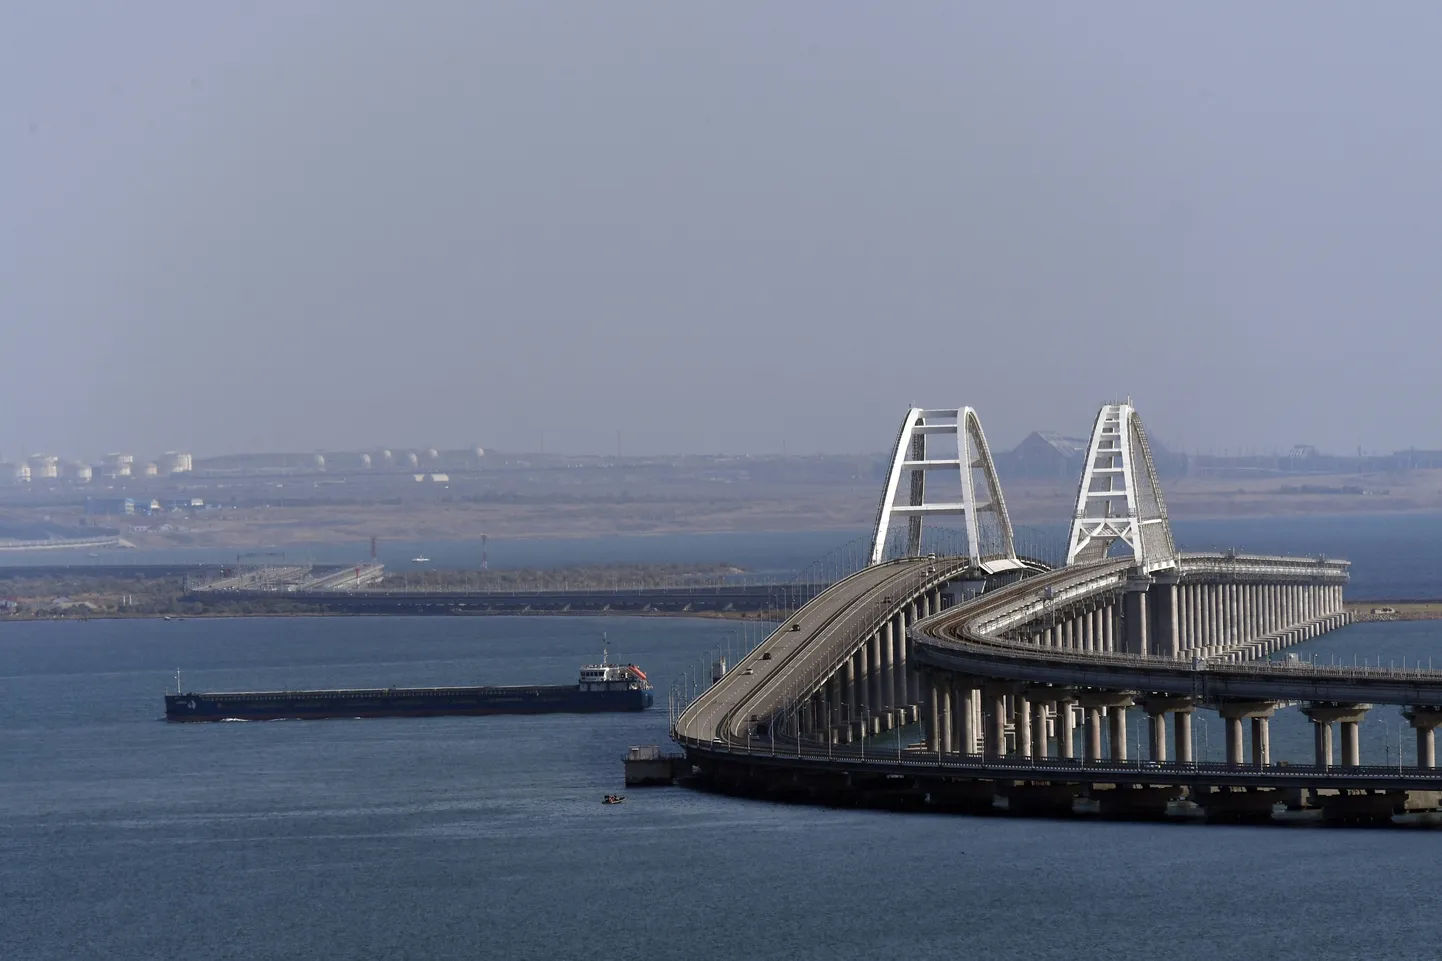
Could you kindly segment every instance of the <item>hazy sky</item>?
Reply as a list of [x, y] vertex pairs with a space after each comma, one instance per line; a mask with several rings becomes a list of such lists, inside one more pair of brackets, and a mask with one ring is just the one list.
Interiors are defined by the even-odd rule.
[[0, 453], [282, 449], [471, 445], [582, 450], [660, 451], [878, 451], [889, 445], [907, 404], [977, 407], [994, 445], [1008, 447], [1033, 427], [1085, 433], [1101, 401], [1131, 393], [1154, 436], [1191, 450], [1268, 449], [1306, 441], [1337, 451], [1442, 445], [1438, 364], [1442, 353], [1442, 5], [1431, 3], [941, 3], [285, 0], [249, 2], [0, 3]]

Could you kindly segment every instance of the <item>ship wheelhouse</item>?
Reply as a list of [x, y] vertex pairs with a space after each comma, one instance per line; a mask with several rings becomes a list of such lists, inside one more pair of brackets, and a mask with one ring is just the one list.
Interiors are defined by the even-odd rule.
[[647, 689], [649, 685], [644, 674], [633, 665], [619, 665], [604, 663], [583, 666], [580, 671], [579, 680], [579, 689], [584, 692], [589, 691], [618, 691]]

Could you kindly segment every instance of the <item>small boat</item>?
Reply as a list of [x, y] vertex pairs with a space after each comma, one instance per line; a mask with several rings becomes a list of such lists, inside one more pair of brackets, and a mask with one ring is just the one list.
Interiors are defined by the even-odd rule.
[[608, 794], [603, 797], [602, 804], [618, 804], [624, 802], [625, 798], [624, 795]]
[[424, 556], [417, 556], [412, 558], [412, 562], [418, 564], [425, 563], [429, 563], [430, 559]]

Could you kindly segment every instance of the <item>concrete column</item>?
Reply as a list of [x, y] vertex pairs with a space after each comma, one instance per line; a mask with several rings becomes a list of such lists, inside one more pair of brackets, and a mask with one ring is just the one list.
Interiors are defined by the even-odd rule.
[[1127, 711], [1125, 707], [1114, 706], [1108, 708], [1110, 725], [1111, 757], [1112, 761], [1126, 761], [1128, 753], [1127, 748], [1127, 730], [1126, 719]]
[[1258, 760], [1269, 755], [1269, 737], [1266, 727], [1267, 719], [1276, 711], [1276, 703], [1263, 701], [1247, 702], [1234, 701], [1220, 703], [1217, 708], [1225, 723], [1227, 739], [1227, 764], [1240, 765], [1244, 763], [1244, 751], [1242, 725], [1243, 719], [1251, 719], [1253, 763], [1262, 763]]
[[1174, 658], [1180, 654], [1177, 585], [1174, 574], [1166, 579], [1158, 579], [1151, 589], [1150, 593], [1156, 603], [1154, 624], [1158, 633], [1152, 644], [1151, 652], [1156, 656]]
[[879, 647], [880, 669], [878, 673], [879, 691], [876, 701], [879, 709], [889, 711], [899, 704], [894, 697], [894, 683], [895, 661], [892, 631], [892, 624], [889, 619], [881, 628], [878, 635]]
[[1166, 714], [1160, 713], [1148, 713], [1148, 720], [1150, 747], [1150, 760], [1163, 764], [1166, 760]]
[[1032, 755], [1033, 742], [1031, 726], [1032, 720], [1031, 707], [1027, 698], [1024, 694], [1019, 693], [1013, 696], [1015, 721], [1016, 756], [1029, 759]]
[[934, 753], [942, 751], [941, 726], [941, 703], [940, 682], [934, 677], [930, 677], [928, 685], [928, 701], [926, 713], [926, 746], [928, 751]]
[[1315, 765], [1319, 767], [1332, 767], [1333, 761], [1332, 726], [1330, 721], [1317, 720], [1313, 718], [1315, 743], [1314, 760]]
[[906, 640], [904, 632], [901, 628], [901, 619], [899, 615], [888, 622], [893, 647], [892, 702], [895, 707], [904, 709], [910, 702], [907, 687], [907, 673], [909, 665], [906, 655]]
[[1240, 640], [1240, 618], [1238, 592], [1238, 585], [1234, 583], [1225, 584], [1226, 594], [1226, 607], [1224, 613], [1225, 643], [1230, 644], [1235, 643]]
[[1211, 646], [1212, 615], [1211, 598], [1211, 584], [1199, 584], [1198, 589], [1198, 601], [1199, 647], [1207, 648]]
[[956, 748], [959, 754], [970, 755], [975, 754], [977, 737], [975, 718], [975, 693], [970, 680], [965, 680], [959, 686], [958, 695], [960, 699], [958, 712], [960, 724], [959, 741]]
[[1247, 584], [1238, 584], [1234, 586], [1236, 612], [1234, 628], [1234, 637], [1239, 643], [1248, 641], [1247, 622]]
[[1224, 602], [1223, 594], [1224, 585], [1214, 583], [1211, 587], [1212, 599], [1212, 618], [1210, 647], [1219, 647], [1224, 643], [1225, 631]]
[[1074, 702], [1069, 699], [1062, 699], [1057, 702], [1057, 725], [1059, 745], [1058, 750], [1058, 757], [1065, 759], [1075, 759], [1075, 721], [1073, 707]]
[[952, 684], [948, 681], [939, 684], [940, 711], [940, 739], [941, 749], [944, 754], [950, 754], [955, 752], [956, 748], [953, 742], [954, 726], [954, 698]]
[[859, 719], [866, 717], [873, 708], [870, 696], [870, 689], [872, 681], [872, 665], [870, 661], [868, 649], [869, 639], [861, 644], [854, 656], [856, 660], [856, 697], [854, 703], [856, 710], [854, 716]]
[[1205, 585], [1195, 584], [1191, 586], [1191, 598], [1192, 608], [1191, 617], [1192, 629], [1191, 648], [1198, 649], [1206, 647], [1205, 630], [1206, 619], [1204, 613]]
[[1177, 762], [1189, 764], [1193, 762], [1192, 737], [1192, 711], [1178, 711], [1174, 715], [1174, 748]]
[[969, 694], [974, 737], [971, 749], [971, 753], [980, 753], [983, 749], [983, 700], [981, 688], [972, 687]]
[[1360, 762], [1360, 746], [1358, 725], [1370, 708], [1369, 704], [1320, 705], [1314, 704], [1304, 708], [1304, 713], [1321, 729], [1325, 724], [1325, 736], [1320, 729], [1316, 735], [1316, 752], [1319, 764], [1332, 765], [1331, 722], [1339, 722], [1341, 727], [1341, 763], [1346, 766], [1358, 766]]
[[1353, 767], [1360, 766], [1360, 738], [1359, 721], [1340, 721], [1343, 761], [1345, 765]]
[[1047, 719], [1047, 708], [1044, 701], [1036, 701], [1031, 704], [1032, 717], [1031, 726], [1031, 732], [1033, 740], [1032, 753], [1034, 757], [1043, 759], [1048, 757]]
[[1241, 611], [1242, 639], [1248, 643], [1257, 636], [1255, 628], [1255, 604], [1254, 599], [1255, 585], [1243, 583], [1240, 587], [1241, 599]]
[[1240, 766], [1243, 761], [1243, 729], [1241, 717], [1228, 717], [1224, 719], [1226, 731], [1226, 764], [1233, 766]]
[[851, 710], [845, 712], [848, 719], [854, 715], [856, 706], [858, 702], [857, 693], [857, 683], [856, 660], [854, 655], [845, 660], [842, 666], [842, 700], [844, 705]]
[[1001, 692], [988, 692], [986, 696], [990, 715], [984, 719], [986, 744], [985, 753], [990, 760], [1005, 756], [1005, 725], [1006, 721], [1005, 704], [1005, 694]]
[[1269, 717], [1252, 717], [1251, 722], [1252, 756], [1254, 765], [1259, 768], [1264, 769], [1271, 765], [1270, 763]]
[[1430, 769], [1436, 767], [1435, 729], [1442, 723], [1442, 708], [1434, 707], [1412, 706], [1405, 709], [1403, 713], [1415, 730], [1418, 768]]
[[882, 696], [883, 687], [882, 680], [881, 635], [877, 631], [868, 640], [868, 691], [867, 704], [873, 717], [880, 715], [884, 710], [886, 706]]
[[1192, 632], [1190, 620], [1191, 608], [1191, 585], [1179, 584], [1177, 590], [1179, 631], [1178, 636], [1179, 651], [1184, 654], [1188, 651], [1192, 643]]
[[1188, 617], [1186, 642], [1188, 653], [1205, 646], [1201, 634], [1201, 610], [1200, 606], [1201, 592], [1201, 585], [1192, 584], [1187, 586], [1188, 600]]
[[1124, 631], [1124, 651], [1130, 654], [1144, 654], [1149, 652], [1147, 591], [1150, 586], [1150, 578], [1128, 578], [1124, 599], [1123, 627]]
[[951, 682], [952, 709], [950, 718], [952, 729], [951, 749], [953, 753], [964, 754], [969, 753], [965, 743], [969, 718], [966, 700], [968, 692], [962, 680], [953, 675]]
[[1102, 752], [1102, 720], [1100, 707], [1088, 707], [1086, 710], [1084, 728], [1084, 761], [1091, 763], [1101, 760]]
[[1115, 603], [1109, 599], [1105, 604], [1103, 611], [1103, 647], [1106, 652], [1113, 654], [1116, 650], [1116, 642], [1117, 612]]

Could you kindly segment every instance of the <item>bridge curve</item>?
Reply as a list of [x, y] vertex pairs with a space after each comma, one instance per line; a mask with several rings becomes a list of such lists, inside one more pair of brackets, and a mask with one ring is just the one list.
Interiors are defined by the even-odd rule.
[[[968, 577], [983, 584], [987, 578], [1014, 578], [1038, 568], [1037, 562], [1024, 562], [1019, 568], [1000, 574], [977, 569], [969, 557], [909, 557], [865, 568], [832, 585], [779, 625], [766, 641], [728, 670], [675, 718], [672, 735], [684, 744], [742, 743], [754, 737], [774, 735], [779, 726], [814, 725], [821, 714], [829, 727], [845, 727], [847, 739], [858, 724], [886, 731], [915, 718], [919, 676], [911, 665], [912, 653], [907, 631], [916, 620], [939, 612], [958, 598], [949, 588]], [[823, 709], [819, 696], [831, 707]]]
[[[1215, 702], [1230, 700], [1314, 701], [1399, 704], [1442, 704], [1442, 671], [1317, 665], [1309, 662], [1242, 659], [1258, 652], [1254, 644], [1219, 656], [1154, 654], [1065, 648], [1038, 642], [1039, 633], [1025, 630], [1048, 604], [1066, 603], [1107, 590], [1124, 590], [1133, 568], [1129, 559], [1071, 566], [1016, 584], [918, 623], [912, 630], [917, 660], [930, 667], [976, 677], [1087, 689], [1185, 696]], [[1235, 556], [1236, 569], [1282, 576], [1288, 571], [1341, 581], [1346, 573], [1321, 562], [1309, 572], [1297, 559]], [[1288, 626], [1267, 647], [1275, 650], [1310, 637], [1340, 623], [1346, 616], [1331, 605], [1320, 614]], [[1180, 555], [1179, 568], [1200, 571], [1226, 566], [1220, 555]]]

